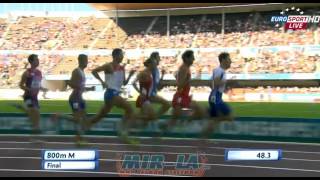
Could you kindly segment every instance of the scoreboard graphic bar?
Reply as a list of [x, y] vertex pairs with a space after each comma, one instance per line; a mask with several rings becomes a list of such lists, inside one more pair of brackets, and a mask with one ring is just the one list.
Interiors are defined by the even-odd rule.
[[282, 151], [278, 149], [277, 150], [273, 149], [226, 149], [225, 152], [225, 160], [228, 161], [246, 161], [255, 160], [259, 161], [262, 160], [267, 161], [274, 160], [281, 160], [282, 156]]
[[49, 170], [97, 170], [99, 167], [99, 154], [98, 150], [67, 150], [63, 149], [65, 150], [43, 150], [42, 153], [42, 169]]

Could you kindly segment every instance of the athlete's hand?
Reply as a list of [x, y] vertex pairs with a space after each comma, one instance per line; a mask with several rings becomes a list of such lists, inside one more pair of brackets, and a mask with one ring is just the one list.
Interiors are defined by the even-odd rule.
[[31, 93], [31, 89], [27, 87], [24, 88], [24, 89], [26, 93]]
[[133, 69], [131, 71], [130, 69], [129, 76], [131, 76], [137, 71]]
[[107, 86], [104, 82], [102, 85], [103, 89], [107, 89]]
[[179, 89], [177, 89], [177, 91], [178, 93], [182, 93], [183, 92], [183, 88]]
[[41, 88], [43, 92], [48, 92], [50, 90], [46, 88]]
[[228, 93], [230, 89], [231, 90], [233, 88], [226, 86], [225, 91], [224, 89], [224, 93]]
[[95, 86], [90, 86], [92, 87], [86, 88], [86, 91], [95, 91]]
[[105, 84], [102, 80], [101, 83], [102, 86], [104, 90], [105, 89], [107, 88], [106, 83]]
[[235, 81], [227, 81], [226, 83], [226, 87], [230, 88], [229, 89], [239, 86], [239, 83]]
[[147, 99], [147, 96], [145, 94], [141, 93], [140, 95], [142, 99]]
[[158, 86], [158, 90], [160, 90], [164, 88], [164, 86], [162, 82], [159, 82]]

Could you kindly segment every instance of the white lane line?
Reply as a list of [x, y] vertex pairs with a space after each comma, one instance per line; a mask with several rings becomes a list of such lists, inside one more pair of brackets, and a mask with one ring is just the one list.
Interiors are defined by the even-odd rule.
[[[70, 171], [52, 170], [34, 170], [16, 169], [0, 169], [0, 171], [10, 172], [8, 171], [15, 172], [42, 172], [59, 173], [71, 173], [88, 174], [98, 174], [115, 175], [120, 175], [123, 173], [111, 172], [103, 172], [85, 171]], [[192, 177], [190, 176], [182, 176], [174, 175], [156, 174], [142, 174], [130, 173], [130, 175], [143, 176], [155, 176], [172, 177]]]
[[[320, 160], [307, 159], [303, 159], [287, 158], [282, 158], [281, 160], [298, 161], [315, 162], [320, 162]], [[5, 156], [1, 157], [0, 155], [0, 159], [43, 159], [39, 157], [13, 157]], [[105, 159], [101, 158], [98, 160], [103, 161], [123, 161], [125, 160], [109, 159]], [[223, 157], [225, 155], [208, 154], [206, 155], [211, 156]], [[211, 164], [201, 163], [188, 163], [191, 164], [196, 164], [209, 165]], [[162, 163], [176, 163], [178, 162], [174, 162], [165, 161], [165, 162]], [[141, 162], [145, 162], [143, 161], [138, 161]], [[154, 152], [149, 152], [152, 153]], [[202, 155], [204, 155], [203, 153]], [[148, 162], [150, 162], [149, 160]]]
[[[216, 154], [209, 154], [198, 152], [200, 153], [194, 152], [196, 153], [188, 152], [172, 152], [154, 151], [131, 151], [113, 150], [99, 150], [97, 151], [104, 152], [121, 153], [137, 153], [154, 154], [169, 154], [173, 155], [186, 154], [200, 154], [206, 156], [211, 156], [224, 157], [224, 155]], [[23, 151], [27, 150], [32, 151], [41, 151], [46, 149], [34, 148], [0, 148], [0, 150], [14, 150]], [[52, 148], [47, 148], [51, 150], [54, 148]], [[55, 148], [56, 149], [62, 149], [60, 148]]]
[[[248, 140], [238, 140], [218, 139], [213, 139], [211, 140], [212, 142], [210, 143], [221, 142], [237, 142], [250, 143], [269, 144], [277, 144], [292, 145], [296, 145], [315, 146], [320, 146], [320, 144], [318, 143], [310, 143], [292, 142], [272, 141], [268, 141]], [[118, 138], [118, 136], [113, 136], [86, 135], [83, 137], [89, 138], [106, 139], [110, 138], [108, 139]], [[33, 137], [32, 135], [24, 134], [0, 134], [0, 137]], [[200, 139], [196, 138], [183, 138], [167, 137], [163, 137], [163, 139], [168, 140], [182, 140], [193, 141], [197, 141]], [[73, 135], [39, 135], [36, 137], [50, 137], [63, 138], [68, 137], [72, 138], [75, 136]], [[151, 139], [154, 137], [140, 137], [134, 136], [135, 138], [144, 139]]]
[[302, 159], [288, 158], [282, 158], [282, 160], [296, 161], [300, 161], [313, 162], [320, 162], [320, 160], [308, 159]]
[[256, 166], [240, 165], [236, 165], [220, 164], [209, 164], [207, 165], [214, 166], [221, 166], [230, 167], [247, 168], [264, 169], [278, 170], [293, 171], [309, 172], [313, 172], [320, 173], [320, 170], [316, 170], [304, 169], [286, 168], [282, 168], [272, 167], [260, 166]]
[[[121, 153], [137, 153], [154, 154], [159, 154], [157, 153], [164, 154], [169, 154], [173, 155], [184, 154], [197, 154], [197, 152], [196, 153], [182, 152], [181, 153], [175, 152], [170, 152], [156, 151], [158, 152], [152, 151], [153, 152], [147, 151], [130, 151], [112, 150], [98, 150], [101, 152]], [[0, 148], [0, 150], [16, 150], [23, 151], [27, 150], [32, 151], [40, 151], [45, 149], [33, 148]], [[305, 159], [287, 158], [282, 158], [282, 160], [297, 161], [314, 162], [320, 162], [320, 160], [312, 159]], [[218, 154], [213, 154], [203, 153], [199, 152], [198, 154], [204, 155], [205, 156], [220, 157], [224, 157], [224, 155]], [[1, 158], [7, 158], [5, 157], [0, 157]], [[20, 158], [21, 157], [16, 157], [18, 158]], [[14, 158], [16, 158], [15, 157], [11, 157]], [[9, 156], [8, 158], [10, 158]]]
[[[171, 148], [169, 147], [176, 148], [200, 148], [197, 146], [191, 146], [181, 145], [177, 146], [173, 145], [161, 145], [143, 144], [139, 144], [139, 146], [144, 147], [162, 147]], [[108, 146], [112, 145], [119, 146], [132, 146], [131, 144], [117, 143], [86, 143], [89, 145], [99, 145]], [[291, 153], [311, 154], [320, 154], [320, 152], [301, 151], [296, 151], [286, 150], [282, 149], [282, 152]], [[230, 149], [249, 149], [251, 148], [243, 147], [207, 147], [205, 148], [212, 149], [217, 149], [221, 150]], [[26, 142], [8, 141], [0, 141], [0, 143], [9, 144], [30, 144], [33, 142]], [[60, 144], [73, 145], [76, 143], [72, 142], [45, 142], [45, 144]], [[264, 148], [260, 148], [258, 149], [262, 149]]]
[[[183, 148], [198, 148], [197, 146], [179, 145], [180, 146], [172, 145], [161, 145], [143, 144], [139, 144], [139, 146], [148, 147], [166, 147]], [[111, 143], [105, 142], [107, 143], [86, 143], [89, 145], [103, 145], [108, 146], [112, 145], [123, 146], [132, 146], [131, 144], [119, 143]], [[0, 141], [0, 143], [15, 144], [30, 144], [33, 142], [26, 142], [8, 141]], [[45, 142], [45, 144], [66, 144], [73, 145], [76, 143], [74, 142]]]
[[[40, 160], [43, 158], [37, 157], [0, 157], [0, 159], [27, 159]], [[100, 160], [99, 158], [99, 161], [103, 161], [116, 162], [121, 162], [126, 160], [122, 159], [105, 159], [101, 158]], [[166, 164], [174, 164], [172, 165], [171, 165], [172, 167], [175, 164], [177, 164], [177, 162], [164, 161], [161, 163]], [[187, 163], [190, 164], [206, 165], [210, 165], [206, 163], [202, 163], [198, 162], [200, 163]], [[157, 162], [155, 161], [145, 161], [139, 160], [138, 162], [141, 163], [146, 162], [150, 163], [151, 162]], [[130, 160], [130, 162], [136, 162], [135, 160]]]
[[320, 146], [320, 144], [318, 143], [308, 143], [294, 142], [290, 142], [274, 141], [267, 141], [245, 140], [235, 140], [219, 139], [215, 139], [212, 141], [221, 142], [236, 142], [251, 143], [268, 144], [278, 144], [293, 145], [297, 145], [314, 146]]
[[[230, 167], [245, 168], [264, 169], [276, 170], [291, 171], [309, 172], [313, 172], [320, 173], [320, 170], [303, 169], [289, 168], [272, 167], [262, 166], [257, 166], [239, 165], [220, 164], [205, 164], [208, 165], [213, 166]], [[68, 172], [75, 173], [83, 173], [102, 174], [115, 174], [119, 175], [121, 173], [109, 172], [100, 172], [82, 171], [65, 171], [47, 170], [37, 170], [13, 169], [0, 169], [0, 171], [21, 171], [40, 172], [59, 172], [70, 173]], [[158, 175], [150, 174], [130, 174], [133, 175], [141, 175], [154, 176], [158, 176]], [[178, 176], [168, 175], [160, 175], [161, 176], [169, 176], [178, 177]], [[184, 176], [180, 176], [181, 177], [186, 177]]]
[[[287, 158], [282, 158], [282, 160], [300, 161], [313, 162], [320, 162], [320, 160], [307, 159], [303, 159]], [[0, 159], [40, 159], [42, 158], [36, 157], [9, 157], [5, 156], [7, 157], [0, 157]], [[225, 155], [208, 154], [204, 154], [202, 155], [212, 156], [216, 156], [221, 157]], [[100, 159], [98, 160], [105, 161], [113, 161], [116, 159]], [[166, 163], [177, 163], [175, 162], [163, 162]], [[192, 154], [190, 153], [182, 153], [185, 154]], [[202, 163], [197, 163], [200, 164], [204, 164]], [[138, 162], [142, 162], [144, 161], [140, 161]]]

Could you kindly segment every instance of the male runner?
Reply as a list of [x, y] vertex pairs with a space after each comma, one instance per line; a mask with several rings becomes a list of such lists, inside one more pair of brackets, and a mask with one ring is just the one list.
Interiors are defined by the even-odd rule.
[[174, 95], [172, 102], [173, 109], [172, 116], [172, 120], [170, 120], [168, 124], [166, 124], [163, 128], [166, 130], [169, 126], [171, 127], [176, 124], [177, 119], [181, 116], [183, 109], [191, 109], [192, 111], [191, 118], [190, 116], [189, 121], [191, 120], [198, 119], [202, 119], [205, 115], [204, 111], [198, 103], [194, 101], [192, 101], [192, 95], [189, 95], [191, 86], [191, 73], [190, 68], [195, 60], [194, 56], [194, 52], [191, 50], [186, 50], [182, 55], [183, 64], [179, 67], [176, 78], [177, 86], [177, 90], [175, 94]]
[[[124, 114], [122, 123], [125, 129], [120, 130], [121, 137], [126, 138], [126, 131], [131, 124], [134, 120], [134, 113], [133, 109], [129, 103], [125, 99], [120, 96], [120, 91], [122, 86], [127, 84], [132, 76], [135, 72], [133, 69], [130, 73], [127, 79], [125, 79], [125, 70], [124, 66], [120, 65], [124, 57], [124, 53], [122, 49], [116, 47], [112, 53], [113, 61], [105, 64], [96, 68], [92, 72], [93, 76], [98, 79], [106, 90], [104, 96], [104, 104], [100, 111], [89, 121], [89, 127], [100, 121], [114, 106], [118, 107], [124, 110]], [[105, 81], [103, 81], [99, 75], [99, 72], [104, 72], [105, 76]]]
[[23, 74], [21, 80], [19, 84], [20, 88], [24, 91], [23, 98], [24, 102], [24, 106], [22, 105], [13, 104], [15, 107], [27, 113], [32, 122], [33, 131], [32, 134], [36, 135], [41, 134], [40, 125], [39, 126], [40, 116], [39, 108], [40, 108], [38, 100], [38, 94], [40, 90], [44, 91], [45, 92], [49, 90], [47, 89], [42, 87], [41, 84], [42, 79], [42, 75], [41, 71], [36, 68], [39, 66], [39, 62], [38, 55], [34, 54], [32, 54], [28, 56], [28, 61], [31, 67], [26, 70]]
[[160, 73], [158, 68], [160, 61], [160, 56], [158, 52], [153, 52], [152, 54], [151, 52], [150, 58], [156, 60], [156, 67], [152, 70], [153, 84], [151, 93], [150, 98], [150, 102], [153, 103], [161, 104], [161, 107], [158, 112], [157, 115], [159, 117], [163, 115], [168, 111], [170, 107], [170, 103], [162, 97], [158, 95], [157, 96], [157, 91], [161, 89], [162, 88], [161, 83], [161, 82], [163, 79], [165, 71], [163, 69], [162, 74], [160, 79]]
[[202, 135], [202, 136], [207, 137], [208, 137], [210, 133], [212, 133], [214, 129], [220, 122], [224, 120], [227, 121], [231, 121], [234, 119], [230, 107], [223, 101], [222, 97], [223, 93], [225, 90], [227, 85], [226, 74], [226, 70], [230, 68], [231, 64], [231, 61], [229, 53], [223, 52], [218, 56], [220, 64], [221, 65], [217, 68], [213, 70], [211, 88], [212, 90], [209, 97], [209, 116], [214, 120], [209, 122], [208, 126], [204, 128]]
[[71, 80], [66, 83], [73, 89], [73, 90], [69, 97], [69, 103], [71, 107], [73, 113], [73, 117], [72, 118], [68, 118], [66, 119], [71, 120], [76, 123], [77, 131], [76, 137], [76, 141], [78, 144], [82, 144], [84, 142], [82, 137], [81, 136], [84, 132], [83, 126], [85, 125], [85, 120], [87, 120], [86, 115], [86, 105], [84, 100], [82, 96], [83, 92], [88, 91], [94, 91], [95, 87], [93, 86], [89, 88], [85, 87], [86, 79], [85, 75], [84, 70], [87, 66], [88, 62], [88, 56], [84, 54], [80, 54], [78, 57], [78, 67], [74, 69], [72, 73]]
[[[140, 114], [141, 119], [142, 117], [143, 123], [146, 126], [148, 122], [156, 119], [157, 118], [153, 108], [150, 102], [151, 92], [152, 94], [153, 83], [153, 79], [152, 72], [156, 67], [156, 62], [154, 59], [148, 58], [144, 63], [145, 69], [139, 73], [133, 83], [133, 87], [134, 87], [136, 91], [140, 93], [136, 101], [136, 107], [140, 108], [141, 109]], [[139, 89], [137, 86], [137, 82], [139, 82]]]

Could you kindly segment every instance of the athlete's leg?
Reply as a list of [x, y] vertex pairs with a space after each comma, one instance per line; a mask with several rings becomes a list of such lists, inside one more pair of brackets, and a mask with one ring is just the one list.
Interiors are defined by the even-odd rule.
[[128, 102], [120, 96], [115, 96], [112, 98], [112, 102], [115, 106], [124, 110], [123, 122], [126, 127], [126, 128], [130, 127], [135, 120], [135, 117], [133, 109], [129, 103], [130, 102]]
[[204, 118], [205, 116], [205, 112], [204, 108], [201, 107], [197, 102], [193, 101], [191, 101], [190, 105], [190, 109], [191, 108], [193, 112], [190, 118], [188, 119], [191, 120], [200, 120]]
[[142, 107], [141, 108], [141, 118], [143, 121], [143, 127], [147, 126], [149, 123], [150, 122], [156, 120], [157, 118], [156, 112], [154, 110], [152, 106], [152, 104], [148, 103], [144, 103]]
[[209, 122], [207, 126], [208, 127], [204, 127], [202, 133], [202, 137], [203, 137], [207, 138], [209, 135], [213, 133], [222, 121], [233, 121], [234, 117], [232, 112], [230, 108], [226, 103], [223, 102], [218, 104], [210, 103], [209, 110], [209, 119], [208, 117]]
[[86, 115], [86, 112], [84, 110], [81, 110], [73, 112], [73, 119], [75, 123], [76, 129], [76, 141], [80, 141], [82, 140], [82, 136], [84, 133], [84, 123]]
[[124, 140], [126, 142], [133, 145], [138, 145], [139, 143], [139, 141], [135, 139], [132, 139], [128, 137], [128, 131], [133, 125], [137, 123], [136, 120], [136, 116], [134, 113], [133, 109], [129, 103], [130, 102], [128, 102], [120, 96], [114, 96], [112, 99], [113, 104], [117, 107], [122, 109], [125, 111], [124, 114], [122, 121], [121, 129], [119, 131], [120, 138]]
[[151, 96], [150, 98], [150, 102], [154, 103], [161, 104], [161, 106], [158, 112], [157, 113], [158, 117], [160, 117], [166, 113], [170, 108], [171, 106], [169, 102], [160, 96], [156, 95], [157, 96]]
[[105, 115], [109, 113], [114, 105], [113, 97], [115, 92], [111, 89], [107, 89], [104, 94], [104, 105], [99, 111], [96, 115], [89, 119], [87, 123], [87, 129], [88, 129], [105, 117]]
[[30, 107], [32, 108], [28, 108], [26, 111], [32, 123], [32, 127], [33, 129], [32, 133], [35, 134], [40, 134], [41, 130], [40, 132], [40, 114], [39, 109], [35, 107]]
[[109, 113], [111, 110], [113, 106], [113, 102], [112, 101], [108, 101], [108, 103], [107, 101], [101, 109], [100, 109], [98, 113], [91, 118], [88, 119], [87, 123], [88, 125], [87, 124], [87, 129], [88, 129], [105, 117], [105, 115]]
[[163, 130], [161, 131], [166, 131], [170, 128], [175, 126], [176, 125], [178, 120], [181, 116], [182, 115], [182, 111], [183, 111], [181, 106], [177, 105], [172, 108], [171, 120], [170, 118], [169, 122], [167, 122], [164, 124], [162, 124], [160, 128]]

